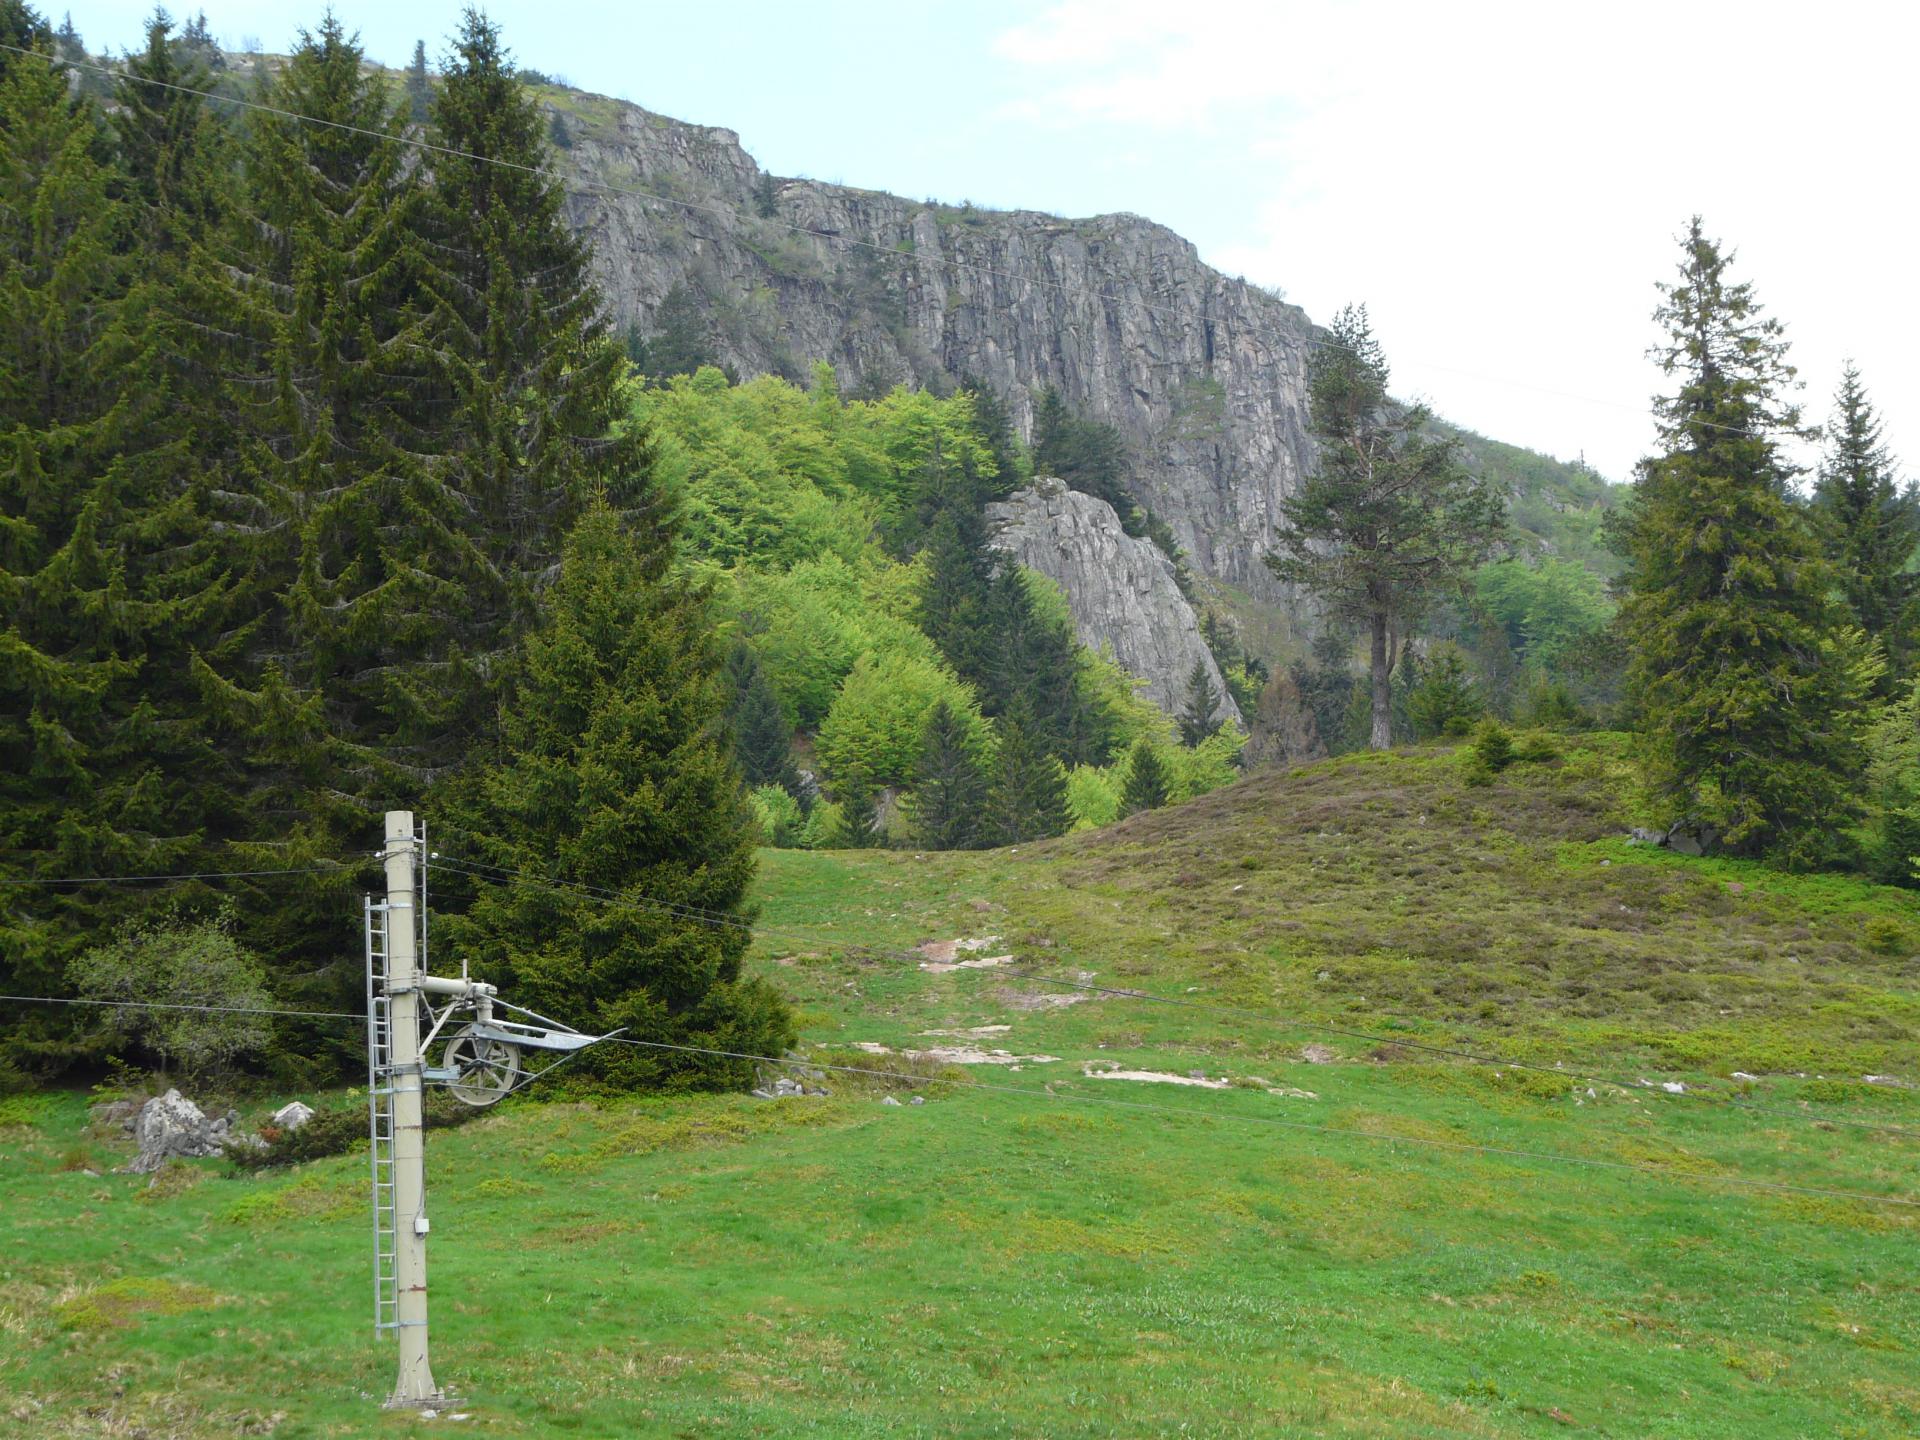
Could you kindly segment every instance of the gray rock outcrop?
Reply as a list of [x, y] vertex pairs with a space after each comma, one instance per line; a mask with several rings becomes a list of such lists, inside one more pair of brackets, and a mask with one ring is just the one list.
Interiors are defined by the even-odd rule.
[[1144, 682], [1140, 693], [1173, 715], [1185, 705], [1187, 685], [1196, 662], [1204, 666], [1221, 699], [1221, 711], [1238, 723], [1241, 718], [1199, 630], [1196, 614], [1180, 591], [1170, 562], [1150, 540], [1127, 535], [1109, 503], [1069, 489], [1057, 479], [1043, 478], [1004, 501], [990, 504], [986, 512], [990, 543], [1059, 585], [1065, 594], [1080, 641], [1091, 649], [1108, 651], [1121, 666]]
[[713, 318], [712, 348], [742, 376], [772, 372], [800, 379], [817, 360], [832, 364], [843, 383], [943, 383], [968, 375], [994, 390], [1028, 432], [1038, 393], [1051, 385], [1079, 412], [1117, 427], [1133, 452], [1136, 497], [1165, 520], [1197, 571], [1269, 597], [1279, 594], [1263, 563], [1282, 498], [1296, 485], [1311, 451], [1305, 431], [1305, 364], [1315, 327], [1297, 306], [1201, 263], [1194, 246], [1167, 228], [1128, 213], [1082, 219], [917, 202], [892, 195], [796, 179], [775, 182], [771, 216], [758, 213], [762, 172], [732, 131], [683, 123], [605, 98], [548, 90], [545, 104], [566, 109], [572, 147], [557, 154], [570, 223], [591, 245], [593, 270], [618, 326], [652, 333], [661, 302], [676, 283], [698, 295]]
[[133, 1127], [139, 1153], [125, 1168], [128, 1173], [144, 1174], [156, 1172], [172, 1158], [201, 1158], [222, 1155], [226, 1146], [238, 1138], [234, 1128], [238, 1118], [235, 1111], [212, 1119], [176, 1089], [169, 1089], [164, 1095], [148, 1100], [140, 1111]]

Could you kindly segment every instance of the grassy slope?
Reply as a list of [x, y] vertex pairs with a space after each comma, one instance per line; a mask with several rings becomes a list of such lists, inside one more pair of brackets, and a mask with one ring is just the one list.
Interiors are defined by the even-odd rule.
[[[1920, 1129], [1920, 1096], [1857, 1083], [1861, 1072], [1920, 1072], [1911, 901], [1890, 891], [1652, 855], [1614, 842], [1615, 763], [1599, 741], [1564, 767], [1522, 767], [1489, 789], [1465, 788], [1445, 755], [1356, 758], [1245, 784], [1090, 836], [976, 856], [769, 854], [762, 963], [798, 997], [815, 1044], [912, 1043], [920, 1031], [1009, 1024], [983, 1043], [1067, 1058], [987, 1077], [1028, 1093], [932, 1087], [928, 1105], [895, 1109], [843, 1078], [831, 1098], [768, 1103], [728, 1097], [519, 1107], [431, 1140], [437, 1369], [488, 1433], [679, 1436], [1532, 1435], [1898, 1435], [1920, 1427], [1920, 1293], [1911, 1266], [1920, 1213], [1720, 1186], [1729, 1175], [1920, 1196], [1920, 1140], [1831, 1121], [1871, 1117]], [[257, 1181], [183, 1167], [163, 1185], [78, 1173], [81, 1100], [12, 1105], [0, 1137], [0, 1412], [29, 1434], [360, 1435], [431, 1428], [369, 1403], [390, 1381], [390, 1351], [365, 1333], [363, 1161], [343, 1158]], [[1049, 990], [982, 969], [942, 975], [838, 948], [985, 933], [1050, 972], [1293, 1016], [1289, 1025], [1116, 997], [1040, 1006]], [[1632, 1077], [1670, 1077], [1783, 1114], [1450, 1062], [1404, 1048], [1407, 1041], [1477, 1046]], [[1084, 1059], [1273, 1081], [1316, 1098], [1088, 1080]], [[1423, 1139], [1624, 1161], [1625, 1171], [1420, 1146]], [[1334, 1063], [1304, 1064], [1307, 1041], [1330, 1045]]]

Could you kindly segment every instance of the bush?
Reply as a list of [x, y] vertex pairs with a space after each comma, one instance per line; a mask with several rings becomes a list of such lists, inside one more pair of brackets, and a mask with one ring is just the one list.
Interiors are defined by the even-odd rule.
[[1869, 951], [1880, 956], [1896, 957], [1912, 953], [1914, 948], [1913, 935], [1903, 923], [1890, 917], [1880, 916], [1868, 920], [1862, 930], [1862, 942]]
[[1530, 728], [1564, 733], [1588, 729], [1592, 727], [1592, 716], [1581, 708], [1564, 682], [1542, 677], [1527, 689], [1515, 719]]
[[1457, 645], [1449, 643], [1436, 646], [1426, 659], [1419, 681], [1407, 698], [1407, 713], [1419, 739], [1466, 735], [1486, 711], [1473, 677], [1466, 657]]
[[1551, 763], [1561, 758], [1561, 750], [1551, 735], [1537, 730], [1524, 733], [1515, 740], [1512, 755], [1513, 761], [1525, 763]]
[[[369, 1113], [363, 1103], [318, 1110], [304, 1125], [287, 1131], [264, 1125], [260, 1132], [262, 1144], [250, 1147], [232, 1146], [225, 1157], [238, 1169], [249, 1171], [288, 1166], [352, 1152], [369, 1136]], [[423, 1114], [425, 1129], [457, 1128], [487, 1113], [487, 1108], [470, 1106], [455, 1100], [443, 1090], [429, 1089], [424, 1099]]]
[[[71, 964], [68, 978], [82, 997], [137, 1006], [142, 1002], [271, 1009], [264, 968], [233, 936], [235, 914], [229, 902], [209, 919], [166, 909], [153, 921], [136, 921], [120, 928], [112, 941], [84, 953]], [[128, 1008], [106, 1011], [102, 1024], [137, 1048], [156, 1057], [163, 1069], [176, 1062], [189, 1074], [202, 1074], [266, 1049], [273, 1031], [266, 1016], [237, 1013], [232, 1009], [198, 1011]]]
[[750, 800], [763, 843], [776, 848], [792, 848], [799, 844], [805, 820], [800, 804], [787, 790], [778, 785], [764, 785], [750, 792]]
[[1472, 747], [1475, 760], [1489, 772], [1497, 774], [1513, 763], [1516, 758], [1512, 737], [1496, 720], [1484, 721], [1475, 733]]

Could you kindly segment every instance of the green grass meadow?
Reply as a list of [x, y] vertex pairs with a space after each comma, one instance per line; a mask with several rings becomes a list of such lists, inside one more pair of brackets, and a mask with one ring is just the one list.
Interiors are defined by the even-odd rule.
[[[1625, 765], [1605, 738], [1476, 788], [1444, 752], [1354, 758], [1268, 776], [1092, 834], [982, 855], [766, 852], [755, 963], [795, 997], [809, 1051], [826, 1064], [913, 1070], [912, 1081], [828, 1072], [825, 1098], [530, 1099], [428, 1140], [435, 1373], [466, 1420], [384, 1412], [393, 1343], [371, 1333], [365, 1155], [238, 1179], [219, 1160], [172, 1167], [155, 1181], [111, 1173], [126, 1145], [88, 1131], [84, 1094], [0, 1099], [0, 1432], [32, 1436], [403, 1436], [462, 1428], [499, 1436], [830, 1437], [1384, 1436], [1902, 1436], [1920, 1433], [1920, 1209], [1745, 1186], [1743, 1181], [1920, 1199], [1920, 1092], [1861, 1079], [1920, 1076], [1920, 924], [1910, 896], [1852, 881], [1681, 859], [1621, 843]], [[1001, 965], [928, 973], [908, 949], [924, 941], [990, 937], [972, 956], [1182, 1003], [1037, 984]], [[1042, 1060], [962, 1067], [871, 1052], [972, 1045]], [[1095, 1078], [1107, 1065], [1233, 1082], [1225, 1088]], [[1441, 1048], [1526, 1062], [1476, 1065]]]

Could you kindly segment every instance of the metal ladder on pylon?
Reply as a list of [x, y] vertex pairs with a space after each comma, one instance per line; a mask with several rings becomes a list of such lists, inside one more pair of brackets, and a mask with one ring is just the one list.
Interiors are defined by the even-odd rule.
[[368, 1077], [368, 1091], [374, 1250], [373, 1259], [374, 1319], [375, 1331], [397, 1328], [398, 1320], [394, 1154], [394, 1126], [391, 1005], [387, 990], [388, 968], [388, 905], [365, 897]]

